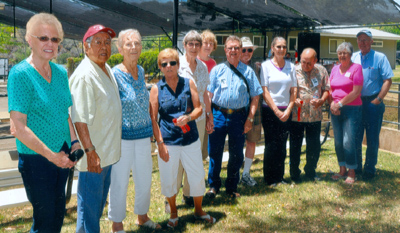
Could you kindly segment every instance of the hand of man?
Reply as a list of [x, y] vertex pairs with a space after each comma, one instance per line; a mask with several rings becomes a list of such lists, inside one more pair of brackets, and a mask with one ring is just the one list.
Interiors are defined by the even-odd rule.
[[324, 101], [321, 99], [312, 99], [310, 102], [311, 105], [314, 106], [315, 110], [316, 109], [320, 107], [324, 104]]
[[208, 134], [210, 134], [214, 132], [213, 114], [211, 112], [206, 118], [206, 130]]
[[381, 103], [376, 97], [375, 99], [370, 102], [375, 105], [379, 105]]
[[297, 106], [295, 107], [299, 107], [298, 108], [302, 106], [301, 101], [301, 99], [300, 98], [296, 98], [295, 102], [293, 103]]
[[254, 124], [247, 119], [245, 122], [244, 126], [244, 130], [243, 134], [246, 134], [248, 132], [252, 129], [252, 124]]
[[100, 165], [100, 159], [96, 151], [94, 150], [86, 153], [87, 157], [87, 163], [88, 167], [87, 168], [89, 172], [92, 172], [100, 174], [102, 171], [103, 170]]

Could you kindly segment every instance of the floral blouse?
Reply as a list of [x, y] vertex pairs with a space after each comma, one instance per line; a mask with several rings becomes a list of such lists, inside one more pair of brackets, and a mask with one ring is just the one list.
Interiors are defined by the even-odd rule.
[[[323, 91], [329, 91], [330, 89], [329, 76], [327, 70], [321, 65], [315, 63], [314, 67], [309, 76], [302, 69], [301, 64], [296, 66], [297, 85], [298, 84], [297, 98], [300, 98], [303, 102], [301, 107], [300, 120], [299, 122], [313, 122], [322, 121], [322, 108], [315, 109], [309, 102], [314, 98], [321, 98]], [[295, 105], [292, 111], [292, 120], [298, 122], [298, 109]]]

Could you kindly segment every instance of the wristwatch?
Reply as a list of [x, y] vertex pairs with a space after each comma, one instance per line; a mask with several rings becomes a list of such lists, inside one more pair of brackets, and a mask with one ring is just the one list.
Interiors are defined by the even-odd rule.
[[246, 119], [249, 120], [252, 124], [253, 122], [255, 120], [249, 117]]
[[382, 102], [384, 100], [378, 96], [375, 98], [380, 102]]
[[209, 117], [209, 115], [213, 112], [206, 112], [206, 116]]
[[339, 107], [342, 108], [343, 106], [344, 105], [340, 102], [338, 102]]

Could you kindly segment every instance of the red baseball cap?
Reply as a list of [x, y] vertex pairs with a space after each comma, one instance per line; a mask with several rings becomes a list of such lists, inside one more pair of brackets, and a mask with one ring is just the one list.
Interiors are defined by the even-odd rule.
[[113, 38], [117, 35], [116, 34], [111, 28], [105, 27], [102, 25], [98, 24], [90, 27], [89, 28], [85, 34], [83, 38], [83, 42], [85, 42], [87, 38], [88, 38], [99, 32], [105, 32], [109, 34], [111, 38]]

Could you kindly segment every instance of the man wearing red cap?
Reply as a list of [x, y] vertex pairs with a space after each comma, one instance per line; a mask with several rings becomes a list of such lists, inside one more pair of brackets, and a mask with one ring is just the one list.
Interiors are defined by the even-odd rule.
[[104, 208], [110, 184], [110, 177], [112, 165], [120, 159], [121, 127], [122, 112], [118, 88], [115, 78], [111, 69], [106, 63], [111, 54], [111, 39], [116, 35], [114, 31], [101, 25], [95, 25], [90, 27], [84, 36], [83, 40], [85, 51], [85, 57], [72, 75], [69, 81], [73, 104], [71, 108], [71, 118], [75, 125], [82, 147], [85, 151], [84, 157], [77, 163], [76, 167], [80, 172], [79, 174], [77, 196], [78, 202], [77, 212], [78, 212], [76, 232], [100, 232], [99, 222]]

